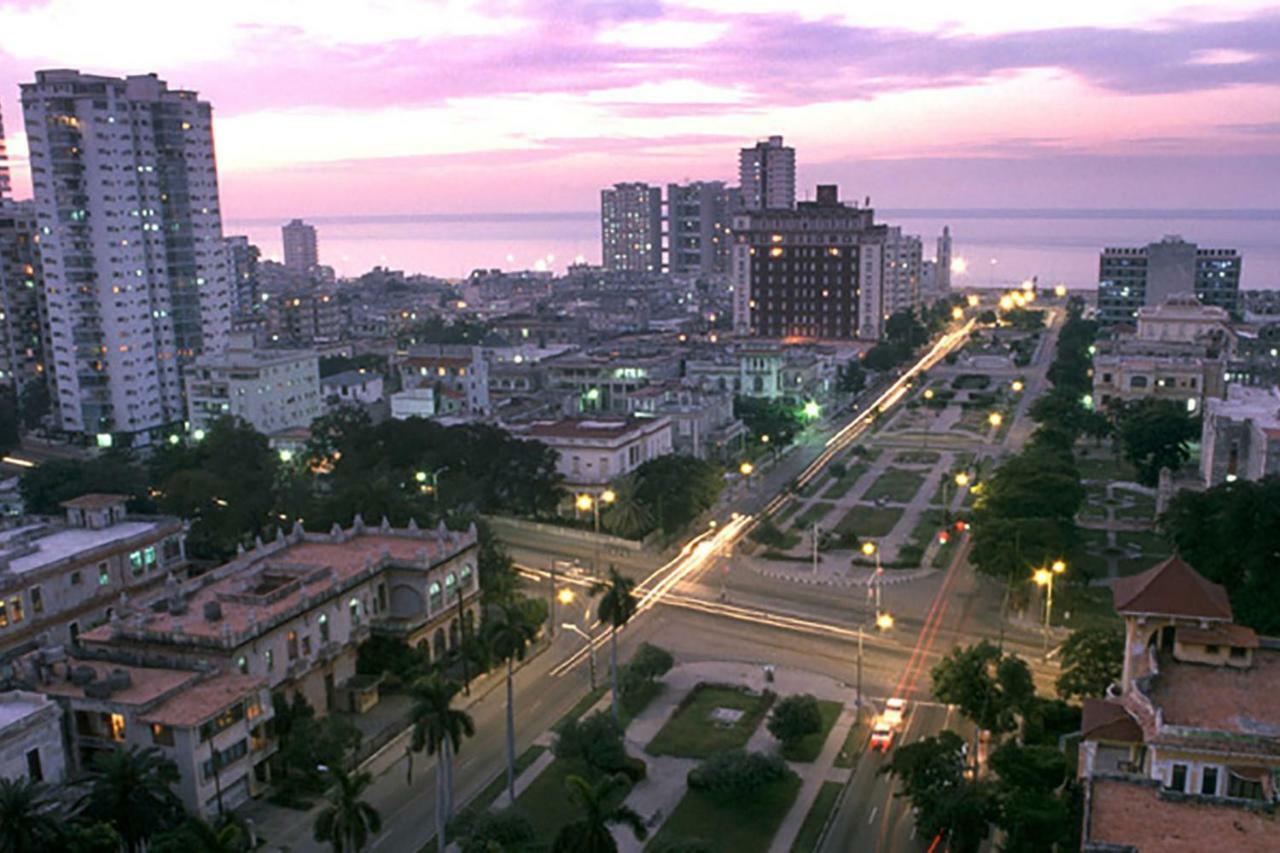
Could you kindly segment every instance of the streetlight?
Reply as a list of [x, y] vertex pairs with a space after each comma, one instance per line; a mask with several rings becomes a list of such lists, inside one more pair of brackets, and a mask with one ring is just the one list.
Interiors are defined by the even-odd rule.
[[821, 416], [821, 405], [815, 401], [811, 400], [804, 404], [803, 411], [803, 415], [810, 420], [815, 420]]
[[997, 412], [993, 412], [989, 415], [988, 420], [989, 424], [993, 427], [999, 427], [1003, 421], [1003, 417], [1001, 413]]
[[754, 470], [754, 466], [748, 461], [743, 461], [739, 467], [739, 472], [744, 477], [749, 477]]
[[433, 495], [433, 502], [438, 508], [439, 502], [439, 490], [438, 479], [441, 474], [448, 470], [448, 466], [442, 466], [430, 472], [423, 470], [415, 471], [414, 478], [419, 485], [419, 491], [424, 494], [429, 493]]
[[1044, 654], [1047, 659], [1049, 646], [1049, 636], [1053, 595], [1054, 580], [1056, 576], [1064, 573], [1066, 569], [1066, 563], [1062, 560], [1056, 560], [1047, 568], [1037, 568], [1033, 574], [1033, 581], [1038, 585], [1047, 589], [1044, 622]]
[[878, 615], [876, 619], [877, 628], [882, 631], [890, 630], [894, 624], [894, 618], [887, 611]]
[[1015, 392], [1020, 392], [1024, 390], [1025, 386], [1024, 382], [1021, 380], [1014, 380], [1011, 384], [1011, 390]]
[[970, 481], [970, 478], [967, 472], [961, 471], [955, 475], [954, 480], [957, 486], [962, 488], [968, 485]]
[[880, 582], [883, 571], [881, 563], [880, 552], [875, 542], [869, 540], [863, 543], [861, 547], [862, 552], [868, 557], [874, 556], [875, 560], [875, 574], [873, 578], [876, 618], [878, 623], [881, 613], [881, 586]]
[[[596, 686], [595, 652], [593, 639], [585, 630], [575, 623], [569, 622], [563, 622], [560, 627], [576, 634], [586, 641], [589, 654], [589, 679], [590, 689], [594, 690]], [[563, 606], [569, 606], [577, 599], [573, 590], [567, 587], [560, 590], [556, 597]], [[590, 614], [590, 602], [584, 602], [583, 617], [584, 624], [589, 626]]]
[[[617, 497], [616, 492], [610, 488], [606, 488], [597, 499], [587, 492], [578, 495], [575, 502], [576, 509], [582, 512], [592, 511], [594, 519], [594, 531], [598, 538], [600, 531], [600, 503], [609, 505], [616, 501]], [[598, 570], [598, 556], [599, 544], [598, 539], [594, 544], [592, 571], [595, 575]]]
[[923, 395], [924, 399], [928, 400], [932, 400], [936, 394], [932, 388], [928, 388], [924, 390]]
[[952, 309], [951, 314], [952, 319], [958, 321], [963, 319], [964, 315], [963, 309], [958, 306]]

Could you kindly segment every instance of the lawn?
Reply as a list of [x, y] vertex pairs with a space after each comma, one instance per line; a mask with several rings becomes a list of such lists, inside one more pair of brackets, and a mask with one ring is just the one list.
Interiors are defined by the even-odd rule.
[[699, 791], [688, 791], [645, 849], [655, 850], [675, 841], [699, 839], [711, 845], [713, 849], [731, 851], [735, 853], [765, 853], [769, 848], [774, 835], [794, 803], [802, 783], [798, 776], [793, 775], [769, 785], [749, 798], [725, 801]]
[[815, 477], [804, 486], [798, 489], [797, 492], [801, 497], [809, 498], [815, 496], [826, 484], [831, 479], [828, 473], [824, 471], [820, 475]]
[[1154, 532], [1135, 532], [1121, 531], [1116, 534], [1117, 547], [1127, 550], [1129, 546], [1135, 546], [1141, 549], [1142, 555], [1149, 558], [1153, 562], [1166, 557], [1172, 552], [1172, 547], [1169, 543], [1161, 534]]
[[816, 501], [795, 517], [793, 524], [794, 528], [806, 530], [816, 523], [821, 522], [834, 507], [834, 504], [823, 501]]
[[781, 751], [782, 757], [790, 761], [810, 763], [816, 760], [830, 732], [838, 718], [843, 707], [841, 703], [827, 700], [818, 700], [819, 711], [822, 719], [822, 727], [819, 732], [809, 735], [799, 741], [790, 750], [784, 747]]
[[864, 464], [860, 463], [849, 468], [844, 476], [834, 481], [832, 485], [822, 494], [822, 499], [830, 501], [838, 500], [849, 492], [869, 467]]
[[861, 712], [847, 733], [843, 744], [834, 761], [834, 766], [838, 768], [854, 768], [867, 742], [868, 732], [863, 720]]
[[892, 502], [903, 503], [909, 502], [915, 495], [923, 483], [925, 478], [923, 474], [913, 471], [890, 469], [883, 474], [870, 486], [863, 499], [869, 502], [878, 500], [882, 498]]
[[1055, 623], [1063, 625], [1072, 630], [1091, 627], [1101, 627], [1112, 628], [1120, 624], [1120, 619], [1115, 612], [1111, 588], [1071, 583], [1055, 586], [1055, 600], [1054, 604], [1055, 616]]
[[940, 454], [936, 452], [927, 450], [912, 450], [899, 452], [894, 459], [894, 464], [899, 465], [931, 465], [936, 463], [940, 459]]
[[1136, 480], [1136, 471], [1130, 464], [1125, 461], [1118, 459], [1112, 454], [1105, 451], [1096, 451], [1096, 455], [1084, 456], [1078, 456], [1076, 462], [1078, 470], [1082, 479], [1090, 479], [1111, 482]]
[[902, 516], [903, 509], [895, 507], [876, 507], [860, 504], [851, 509], [833, 529], [839, 535], [853, 534], [862, 539], [869, 538], [880, 538], [889, 534]]
[[843, 786], [840, 782], [827, 781], [822, 783], [818, 793], [808, 812], [791, 848], [791, 853], [812, 853], [816, 848], [818, 841]]
[[[699, 684], [684, 699], [672, 717], [649, 743], [645, 750], [650, 754], [702, 759], [720, 751], [744, 747], [766, 714], [773, 699], [730, 686], [707, 684]], [[711, 718], [713, 713], [718, 707], [743, 711], [742, 717], [732, 724], [719, 724]]]
[[801, 500], [790, 499], [784, 507], [775, 514], [772, 519], [777, 526], [782, 527], [788, 519], [798, 511], [803, 504]]
[[924, 550], [930, 543], [943, 529], [943, 513], [939, 510], [925, 510], [920, 516], [910, 535], [908, 542], [915, 545]]
[[[562, 826], [577, 817], [577, 811], [570, 799], [565, 782], [570, 775], [577, 775], [590, 778], [590, 771], [585, 765], [557, 759], [545, 768], [517, 798], [517, 806], [532, 823], [538, 840], [542, 845], [549, 846]], [[616, 804], [622, 802], [631, 791], [629, 785], [615, 792], [613, 799]]]
[[1151, 522], [1155, 520], [1155, 509], [1154, 502], [1149, 502], [1127, 507], [1116, 507], [1114, 511], [1114, 517], [1118, 520], [1143, 521]]

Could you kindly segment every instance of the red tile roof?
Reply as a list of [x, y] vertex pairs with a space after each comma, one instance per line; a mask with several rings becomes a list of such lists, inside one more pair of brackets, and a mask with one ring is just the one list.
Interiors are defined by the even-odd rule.
[[263, 680], [252, 676], [235, 673], [220, 675], [195, 685], [164, 702], [140, 718], [143, 723], [158, 723], [178, 727], [194, 726], [214, 716], [233, 704], [242, 700], [265, 685]]
[[1084, 835], [1086, 844], [1106, 844], [1143, 853], [1199, 853], [1211, 849], [1236, 853], [1272, 853], [1280, 848], [1280, 820], [1263, 810], [1162, 793], [1154, 781], [1096, 777], [1092, 780]]
[[1193, 645], [1213, 645], [1252, 648], [1259, 648], [1260, 643], [1256, 632], [1246, 626], [1231, 624], [1223, 624], [1205, 628], [1181, 625], [1177, 630], [1177, 638], [1181, 642]]
[[1082, 738], [1086, 740], [1095, 740], [1113, 742], [1142, 742], [1143, 738], [1142, 730], [1120, 703], [1101, 699], [1084, 699], [1082, 721]]
[[1118, 579], [1113, 586], [1114, 607], [1119, 613], [1150, 614], [1232, 622], [1233, 616], [1228, 597], [1223, 587], [1209, 581], [1175, 555], [1148, 570], [1137, 575]]
[[74, 508], [88, 510], [107, 508], [128, 501], [129, 497], [125, 495], [98, 493], [90, 493], [63, 502], [61, 506], [68, 508]]

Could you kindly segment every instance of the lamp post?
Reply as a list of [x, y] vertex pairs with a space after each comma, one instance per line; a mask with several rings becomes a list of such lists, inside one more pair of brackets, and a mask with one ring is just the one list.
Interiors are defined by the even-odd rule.
[[944, 493], [943, 511], [944, 513], [944, 525], [950, 526], [950, 518], [951, 504], [954, 493], [952, 487], [953, 481], [956, 488], [965, 488], [970, 484], [971, 480], [967, 471], [960, 471], [954, 475], [954, 478], [943, 479]]
[[[929, 436], [931, 416], [926, 413], [925, 426], [922, 441], [922, 446], [927, 448]], [[932, 388], [926, 388], [923, 392], [922, 396], [925, 401], [931, 401], [934, 397], [935, 393]]]
[[[572, 622], [563, 622], [562, 628], [578, 635], [587, 643], [589, 663], [589, 681], [590, 689], [594, 691], [596, 684], [595, 650], [593, 639], [584, 629]], [[566, 588], [559, 591], [557, 598], [561, 604], [567, 607], [573, 603], [577, 596], [572, 589]], [[584, 605], [583, 616], [584, 624], [589, 623], [590, 613], [589, 603]]]
[[743, 461], [739, 467], [739, 472], [743, 478], [744, 492], [750, 492], [750, 477], [754, 470], [753, 464], [749, 461]]
[[599, 547], [598, 536], [600, 532], [600, 504], [603, 503], [607, 505], [612, 504], [616, 499], [616, 494], [612, 489], [606, 488], [597, 499], [587, 492], [578, 495], [575, 502], [576, 509], [583, 512], [592, 511], [594, 520], [594, 531], [597, 537], [593, 544], [593, 551], [592, 572], [593, 576], [598, 574], [598, 555]]
[[448, 470], [449, 466], [446, 465], [429, 472], [422, 470], [415, 472], [415, 480], [419, 485], [420, 492], [424, 493], [431, 493], [433, 496], [433, 503], [438, 509], [439, 503], [439, 488], [438, 479], [441, 474]]
[[1049, 648], [1049, 633], [1051, 625], [1051, 616], [1054, 582], [1056, 576], [1064, 573], [1066, 569], [1066, 563], [1061, 560], [1056, 560], [1047, 568], [1036, 569], [1033, 575], [1033, 581], [1039, 586], [1046, 588], [1046, 599], [1044, 615], [1044, 626], [1043, 633], [1044, 655], [1047, 660]]
[[863, 542], [861, 549], [866, 556], [875, 558], [875, 573], [873, 577], [873, 582], [876, 618], [878, 625], [881, 614], [881, 578], [883, 570], [881, 564], [880, 553], [876, 543], [872, 541]]

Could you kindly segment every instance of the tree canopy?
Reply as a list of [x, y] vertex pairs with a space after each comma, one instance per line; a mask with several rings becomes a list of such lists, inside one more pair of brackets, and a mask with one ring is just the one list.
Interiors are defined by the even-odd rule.
[[1145, 398], [1125, 405], [1119, 412], [1117, 432], [1125, 457], [1137, 468], [1140, 482], [1149, 486], [1157, 485], [1160, 469], [1166, 467], [1175, 472], [1191, 458], [1189, 444], [1200, 436], [1199, 420], [1191, 416], [1183, 404], [1174, 400]]
[[1019, 719], [1030, 708], [1035, 696], [1034, 684], [1027, 664], [1015, 655], [1002, 653], [994, 644], [984, 640], [975, 645], [955, 648], [932, 669], [933, 694], [940, 701], [954, 705], [980, 728], [998, 734], [1012, 732], [1018, 727]]
[[1095, 628], [1077, 629], [1062, 645], [1060, 656], [1062, 671], [1056, 682], [1057, 693], [1064, 698], [1095, 698], [1103, 696], [1108, 686], [1121, 678], [1124, 647], [1123, 633], [1119, 628]]

